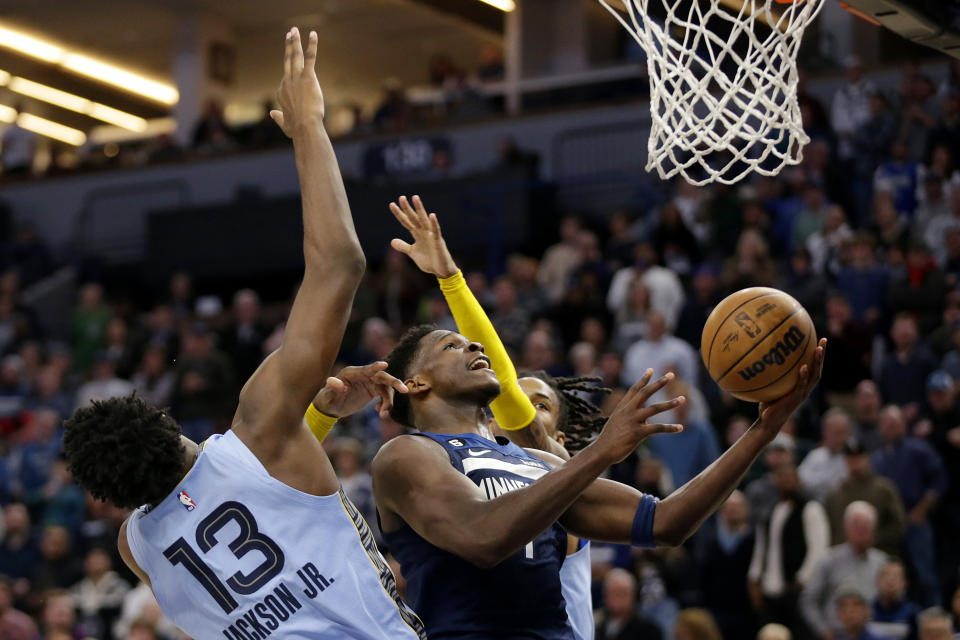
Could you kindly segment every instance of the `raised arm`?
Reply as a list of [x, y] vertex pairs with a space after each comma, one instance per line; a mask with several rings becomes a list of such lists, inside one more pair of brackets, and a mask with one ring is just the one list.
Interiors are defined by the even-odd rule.
[[305, 271], [302, 284], [293, 304], [280, 348], [268, 357], [243, 388], [233, 427], [238, 436], [263, 460], [281, 456], [286, 445], [285, 438], [301, 428], [301, 419], [311, 400], [322, 386], [338, 352], [356, 289], [364, 272], [365, 262], [355, 231], [342, 180], [330, 140], [324, 128], [324, 101], [316, 74], [317, 34], [310, 32], [306, 53], [302, 49], [299, 31], [295, 27], [286, 36], [283, 79], [277, 97], [280, 108], [270, 115], [292, 140], [300, 183], [303, 209]]
[[491, 500], [468, 478], [454, 469], [443, 449], [431, 441], [415, 436], [396, 438], [384, 446], [373, 461], [372, 471], [375, 496], [385, 532], [399, 528], [401, 519], [430, 542], [479, 566], [494, 566], [536, 537], [567, 510], [581, 492], [607, 467], [629, 455], [643, 439], [654, 433], [677, 432], [683, 428], [678, 425], [647, 424], [646, 420], [683, 402], [682, 397], [644, 407], [646, 400], [671, 379], [666, 376], [649, 385], [651, 370], [627, 394], [612, 415], [600, 437], [568, 463], [548, 473], [528, 486]]
[[[655, 506], [652, 524], [652, 542], [657, 545], [674, 546], [681, 544], [699, 528], [703, 521], [713, 513], [739, 484], [746, 472], [816, 385], [821, 377], [826, 339], [821, 339], [811, 366], [803, 365], [798, 383], [791, 393], [772, 404], [760, 406], [761, 416], [734, 445], [698, 475]], [[596, 480], [562, 516], [561, 521], [572, 534], [588, 539], [626, 544], [636, 540], [636, 525], [643, 494], [628, 486], [605, 480]], [[563, 461], [542, 456], [552, 465]]]
[[391, 246], [411, 258], [421, 270], [436, 277], [459, 330], [467, 339], [484, 345], [484, 352], [490, 358], [491, 366], [501, 386], [501, 394], [491, 402], [490, 407], [499, 427], [508, 433], [509, 439], [520, 446], [548, 451], [566, 459], [569, 455], [560, 443], [547, 435], [536, 409], [519, 386], [515, 367], [489, 318], [467, 285], [466, 281], [453, 259], [444, 240], [436, 214], [427, 212], [419, 196], [413, 196], [412, 205], [404, 195], [395, 203], [390, 203], [390, 210], [414, 239], [413, 245], [397, 238], [391, 242]]

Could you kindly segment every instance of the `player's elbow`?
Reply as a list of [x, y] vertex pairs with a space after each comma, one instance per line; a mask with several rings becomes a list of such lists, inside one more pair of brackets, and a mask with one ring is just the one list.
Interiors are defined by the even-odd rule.
[[657, 507], [652, 534], [653, 540], [658, 548], [669, 548], [678, 547], [684, 544], [693, 533], [695, 529], [690, 527], [685, 527], [680, 523], [676, 522], [668, 513], [662, 513], [662, 501]]
[[348, 243], [343, 246], [318, 248], [305, 244], [304, 250], [306, 267], [308, 271], [312, 269], [326, 278], [337, 275], [359, 282], [363, 277], [366, 267], [366, 259], [361, 248], [358, 243]]
[[481, 536], [478, 540], [475, 536], [465, 548], [461, 557], [475, 566], [482, 569], [489, 569], [498, 565], [510, 556], [514, 549], [508, 547], [503, 540], [493, 536]]

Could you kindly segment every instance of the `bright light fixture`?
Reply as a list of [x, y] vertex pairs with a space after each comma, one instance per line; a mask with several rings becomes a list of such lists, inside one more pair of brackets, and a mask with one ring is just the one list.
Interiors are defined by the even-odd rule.
[[73, 72], [169, 106], [176, 104], [179, 99], [179, 93], [174, 85], [154, 80], [139, 74], [67, 49], [7, 27], [0, 26], [0, 47], [5, 47], [54, 64]]
[[48, 62], [58, 63], [66, 52], [63, 48], [53, 44], [5, 27], [0, 26], [0, 45]]
[[77, 73], [140, 95], [171, 106], [177, 103], [179, 96], [177, 89], [171, 85], [151, 80], [140, 75], [80, 54], [70, 53], [63, 58], [62, 66]]
[[18, 126], [42, 135], [76, 146], [82, 145], [86, 140], [86, 135], [82, 131], [27, 113], [20, 113], [17, 119]]
[[145, 130], [147, 125], [146, 120], [132, 114], [101, 104], [92, 101], [85, 98], [16, 76], [10, 76], [7, 72], [0, 70], [0, 80], [5, 73], [8, 78], [7, 87], [13, 91], [73, 111], [134, 131], [141, 132]]
[[514, 0], [481, 0], [481, 1], [505, 12], [510, 12], [516, 9], [516, 5]]
[[15, 121], [17, 117], [17, 111], [9, 106], [4, 105], [0, 105], [0, 122], [11, 123]]

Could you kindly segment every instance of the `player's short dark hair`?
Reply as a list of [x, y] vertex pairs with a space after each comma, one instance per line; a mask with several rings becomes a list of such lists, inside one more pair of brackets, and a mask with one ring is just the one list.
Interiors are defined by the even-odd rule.
[[98, 499], [104, 500], [122, 508], [135, 508], [145, 504], [156, 505], [175, 487], [185, 473], [184, 453], [180, 426], [163, 411], [132, 395], [93, 402], [91, 406], [79, 408], [65, 424], [64, 449], [74, 480]]
[[[422, 338], [438, 329], [436, 325], [426, 324], [410, 327], [401, 337], [391, 352], [387, 355], [386, 360], [388, 364], [387, 373], [404, 382], [408, 378], [410, 373], [409, 369], [418, 354]], [[413, 423], [412, 408], [408, 397], [404, 394], [397, 393], [394, 397], [394, 401], [390, 413], [390, 417], [400, 424], [409, 428], [416, 428]]]
[[532, 377], [545, 382], [557, 395], [559, 403], [558, 419], [556, 429], [565, 434], [565, 447], [569, 453], [573, 454], [585, 447], [602, 428], [606, 421], [600, 407], [582, 396], [578, 392], [593, 394], [599, 393], [608, 394], [613, 390], [602, 386], [603, 378], [586, 376], [580, 377], [555, 377], [541, 370], [529, 372], [521, 372], [518, 377]]

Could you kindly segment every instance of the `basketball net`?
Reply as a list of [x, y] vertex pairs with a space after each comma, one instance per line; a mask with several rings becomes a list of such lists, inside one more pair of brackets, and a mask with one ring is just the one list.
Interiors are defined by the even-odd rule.
[[679, 174], [696, 186], [716, 182], [734, 184], [753, 171], [767, 176], [779, 174], [785, 165], [796, 165], [802, 161], [802, 148], [810, 141], [803, 128], [797, 97], [797, 74], [796, 59], [804, 31], [822, 8], [823, 0], [801, 0], [785, 4], [771, 0], [616, 0], [624, 5], [629, 21], [605, 0], [598, 0], [623, 25], [646, 52], [650, 84], [651, 131], [648, 143], [647, 172], [655, 168], [663, 180]]

